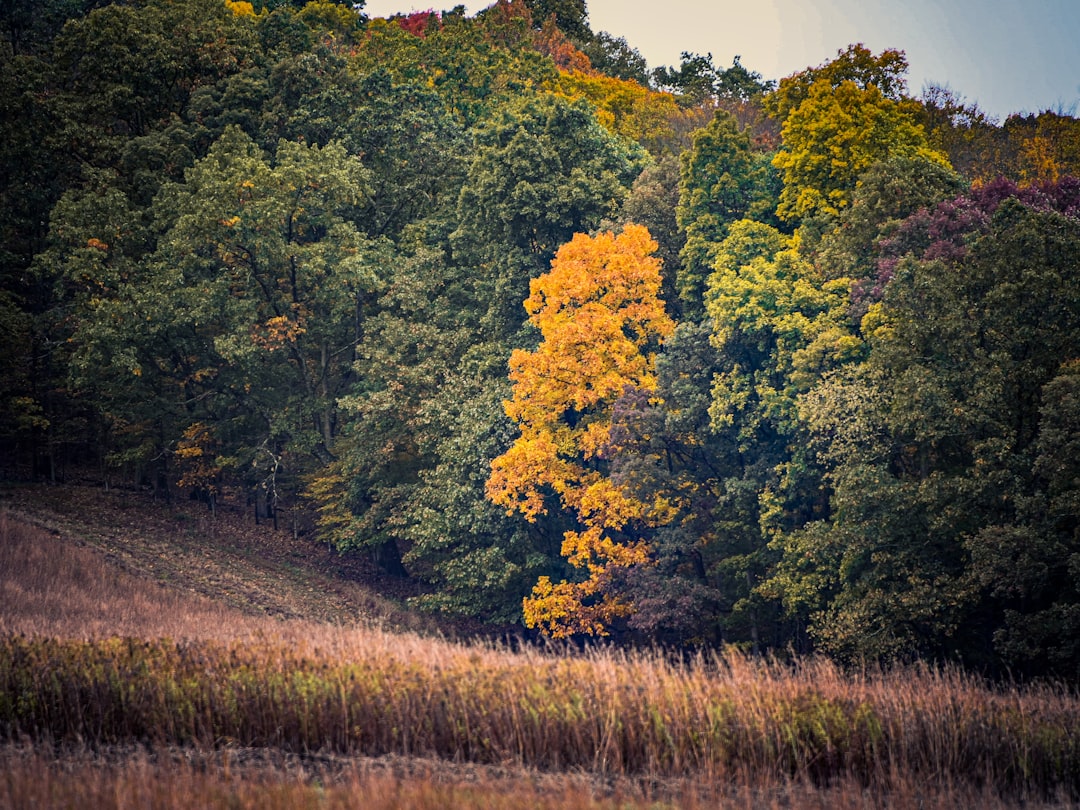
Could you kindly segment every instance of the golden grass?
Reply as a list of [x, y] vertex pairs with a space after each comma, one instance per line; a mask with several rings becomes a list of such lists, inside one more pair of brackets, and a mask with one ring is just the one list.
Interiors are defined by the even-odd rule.
[[0, 747], [0, 807], [48, 808], [221, 808], [231, 810], [274, 808], [363, 808], [367, 810], [469, 808], [575, 808], [595, 810], [649, 806], [642, 797], [623, 796], [617, 789], [607, 789], [578, 775], [562, 778], [520, 771], [450, 767], [438, 762], [366, 760], [341, 762], [302, 760], [262, 752], [228, 751], [205, 754], [188, 750], [132, 750], [101, 755], [83, 750], [65, 751], [62, 759], [47, 756], [39, 750]]
[[573, 658], [405, 639], [377, 632], [326, 631], [316, 642], [278, 637], [228, 643], [121, 640], [82, 642], [9, 637], [0, 641], [0, 736], [99, 745], [126, 744], [267, 747], [298, 753], [326, 752], [371, 756], [391, 754], [558, 771], [585, 771], [622, 777], [781, 780], [826, 784], [839, 778], [882, 789], [913, 776], [927, 784], [991, 785], [1012, 796], [1080, 795], [1080, 707], [1073, 696], [1050, 687], [994, 690], [956, 672], [907, 670], [850, 679], [824, 660], [794, 669], [733, 654], [677, 667], [658, 656], [603, 653]]
[[[262, 757], [256, 762], [242, 760], [247, 752], [221, 751], [208, 754], [186, 750], [108, 752], [64, 751], [62, 759], [34, 748], [0, 747], [0, 807], [58, 810], [153, 808], [176, 810], [287, 810], [298, 808], [381, 810], [660, 810], [671, 808], [726, 810], [868, 810], [886, 807], [898, 810], [953, 810], [960, 807], [999, 810], [1018, 806], [987, 791], [960, 785], [929, 786], [906, 781], [884, 792], [847, 780], [824, 787], [791, 781], [706, 783], [661, 784], [601, 781], [583, 774], [553, 775], [514, 769], [465, 768], [440, 762], [366, 760], [332, 763]], [[1062, 806], [1050, 801], [1024, 803], [1026, 810]]]
[[[956, 670], [915, 667], [852, 676], [819, 658], [788, 665], [727, 653], [676, 665], [662, 655], [604, 651], [579, 656], [461, 644], [380, 630], [254, 619], [114, 572], [98, 556], [0, 518], [0, 740], [104, 749], [141, 744], [158, 751], [181, 745], [195, 751], [259, 748], [305, 756], [396, 757], [555, 774], [578, 774], [635, 785], [663, 784], [679, 805], [735, 807], [1006, 806], [1015, 802], [1076, 801], [1080, 796], [1080, 699], [1061, 685], [994, 687]], [[444, 792], [461, 789], [425, 777], [363, 784], [370, 793], [410, 794], [405, 803], [361, 806], [543, 806], [522, 793], [506, 803]], [[8, 790], [20, 795], [36, 783], [76, 784], [64, 766], [39, 756], [9, 761]], [[86, 780], [102, 780], [104, 794], [139, 790], [148, 763], [135, 759], [118, 766], [84, 763]], [[161, 764], [153, 782], [194, 784], [177, 795], [231, 794], [222, 774], [205, 776]], [[339, 805], [315, 803], [312, 784], [269, 776], [271, 782], [251, 790], [282, 791], [295, 806], [349, 806], [360, 782], [345, 784]], [[565, 795], [562, 806], [591, 807], [597, 793], [591, 789]], [[476, 796], [515, 795], [518, 784], [504, 791], [484, 782]]]
[[[376, 566], [362, 555], [340, 556], [324, 546], [264, 524], [257, 526], [236, 500], [222, 503], [214, 516], [198, 503], [181, 500], [169, 506], [142, 493], [81, 486], [53, 487], [38, 485], [0, 488], [0, 513], [7, 513], [10, 523], [32, 527], [63, 541], [59, 548], [76, 543], [92, 551], [112, 570], [120, 569], [150, 583], [164, 583], [178, 593], [201, 594], [218, 608], [229, 606], [239, 613], [258, 618], [291, 618], [333, 623], [380, 622], [399, 629], [438, 631], [431, 618], [403, 609], [399, 601], [417, 591], [407, 583], [381, 575]], [[115, 592], [123, 600], [123, 590]]]

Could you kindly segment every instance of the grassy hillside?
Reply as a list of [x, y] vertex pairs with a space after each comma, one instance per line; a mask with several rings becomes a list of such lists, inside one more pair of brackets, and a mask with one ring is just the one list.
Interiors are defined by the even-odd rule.
[[[350, 625], [361, 623], [424, 631], [449, 630], [402, 608], [403, 599], [413, 593], [407, 582], [383, 575], [364, 555], [343, 556], [285, 530], [276, 530], [264, 521], [259, 526], [240, 504], [225, 502], [214, 516], [198, 502], [160, 503], [144, 493], [87, 486], [40, 486], [0, 489], [0, 508], [15, 522], [36, 528], [50, 540], [21, 544], [27, 557], [19, 562], [27, 587], [38, 588], [50, 607], [35, 614], [34, 623], [17, 626], [17, 631], [83, 636], [100, 634], [202, 636], [205, 626], [220, 634], [222, 624], [250, 626], [254, 618], [295, 619]], [[191, 616], [178, 609], [132, 612], [142, 621], [167, 624], [128, 624], [123, 606], [143, 598], [153, 605], [167, 593], [204, 597], [186, 600]], [[67, 571], [80, 572], [73, 591], [50, 595], [50, 584]], [[239, 615], [232, 622], [197, 621], [195, 615], [210, 608], [213, 614], [228, 607]], [[62, 618], [49, 618], [52, 610], [61, 610]]]
[[602, 653], [571, 656], [456, 643], [403, 629], [416, 621], [354, 580], [362, 573], [288, 535], [250, 528], [237, 515], [211, 520], [192, 510], [157, 507], [140, 496], [87, 490], [8, 490], [0, 517], [0, 807], [328, 807], [860, 807], [1051, 806], [1080, 796], [1080, 700], [1060, 687], [992, 688], [967, 675], [916, 668], [851, 676], [820, 660], [793, 667], [726, 654], [677, 665], [659, 655]]

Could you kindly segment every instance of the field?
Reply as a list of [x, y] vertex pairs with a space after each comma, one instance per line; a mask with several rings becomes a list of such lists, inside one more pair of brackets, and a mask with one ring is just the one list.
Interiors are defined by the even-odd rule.
[[213, 520], [196, 506], [163, 507], [132, 493], [37, 488], [6, 490], [0, 510], [0, 807], [636, 808], [641, 807], [1030, 807], [1067, 805], [1080, 799], [1080, 698], [1063, 685], [994, 686], [959, 671], [916, 666], [888, 671], [844, 672], [822, 659], [785, 663], [720, 652], [680, 661], [656, 652], [513, 650], [490, 641], [450, 641], [455, 628], [439, 627], [373, 592], [376, 574], [284, 533], [226, 514]]

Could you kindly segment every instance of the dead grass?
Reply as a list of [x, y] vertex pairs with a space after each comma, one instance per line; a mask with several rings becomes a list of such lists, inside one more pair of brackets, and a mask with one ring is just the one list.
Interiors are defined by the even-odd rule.
[[[677, 666], [658, 654], [599, 653], [571, 657], [387, 631], [374, 620], [346, 625], [260, 616], [158, 583], [131, 569], [117, 552], [77, 545], [0, 513], [0, 736], [5, 742], [0, 806], [37, 807], [101, 806], [222, 807], [606, 807], [993, 807], [1062, 805], [1080, 797], [1080, 699], [1062, 684], [997, 688], [956, 670], [917, 667], [853, 676], [820, 659], [790, 665], [725, 654]], [[226, 768], [236, 751], [266, 751], [238, 773]], [[387, 771], [361, 764], [389, 760], [413, 765]], [[112, 543], [124, 538], [107, 528]]]
[[[135, 581], [165, 586], [165, 590], [138, 588], [152, 600], [167, 592], [202, 596], [216, 607], [254, 618], [301, 619], [334, 624], [374, 623], [398, 629], [435, 633], [441, 628], [432, 620], [402, 608], [399, 601], [413, 592], [409, 584], [384, 575], [364, 557], [342, 557], [321, 545], [254, 521], [238, 505], [225, 503], [215, 517], [198, 503], [184, 501], [167, 506], [142, 493], [83, 486], [35, 486], [0, 488], [0, 515], [6, 515], [10, 524], [39, 530], [45, 555], [16, 562], [26, 566], [16, 578], [23, 589], [43, 585], [39, 592], [48, 592], [50, 581], [63, 581], [70, 571], [80, 578], [74, 585], [102, 605], [94, 613], [104, 617], [111, 601], [125, 602]], [[90, 556], [64, 557], [80, 547], [97, 553]], [[68, 632], [83, 636], [89, 629], [68, 625]], [[115, 588], [117, 571], [132, 575]], [[77, 611], [68, 610], [68, 620], [76, 621]], [[202, 632], [195, 627], [181, 637]], [[114, 627], [109, 634], [127, 632]]]
[[[38, 748], [0, 746], [0, 807], [60, 810], [151, 808], [162, 810], [291, 810], [298, 808], [381, 810], [664, 810], [675, 807], [690, 810], [869, 810], [953, 810], [960, 808], [1003, 810], [1020, 805], [966, 785], [925, 786], [908, 781], [884, 793], [848, 780], [825, 787], [781, 780], [768, 784], [683, 782], [678, 784], [599, 780], [587, 774], [548, 774], [513, 768], [486, 768], [436, 761], [388, 758], [339, 760], [291, 757], [272, 751], [225, 750], [207, 753], [188, 749], [46, 752]], [[1056, 802], [1024, 802], [1026, 810], [1065, 806]]]
[[71, 544], [0, 513], [0, 633], [47, 637], [89, 639], [116, 635], [149, 638], [241, 637], [255, 633], [266, 622], [197, 594], [183, 592], [133, 575], [109, 563], [102, 553]]
[[851, 679], [824, 660], [793, 668], [732, 654], [677, 666], [656, 655], [607, 653], [567, 657], [451, 643], [378, 631], [327, 629], [310, 637], [274, 637], [228, 643], [112, 639], [87, 643], [11, 637], [0, 640], [0, 737], [103, 747], [133, 743], [154, 746], [270, 748], [299, 755], [398, 756], [563, 773], [590, 773], [604, 778], [741, 785], [760, 790], [790, 783], [823, 787], [854, 784], [881, 796], [915, 785], [930, 791], [983, 792], [1002, 801], [1043, 801], [1080, 796], [1080, 701], [1058, 687], [994, 689], [958, 672], [909, 669]]

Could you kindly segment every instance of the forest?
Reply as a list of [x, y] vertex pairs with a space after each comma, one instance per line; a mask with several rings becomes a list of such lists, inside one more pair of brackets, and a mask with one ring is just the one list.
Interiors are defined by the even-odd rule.
[[1061, 110], [992, 119], [949, 87], [908, 88], [903, 50], [874, 53], [856, 42], [821, 64], [779, 79], [691, 52], [676, 66], [649, 67], [630, 42], [590, 27], [585, 0], [501, 0], [471, 17], [461, 8], [368, 19], [361, 3], [210, 0], [12, 0], [0, 15], [0, 478], [146, 489], [162, 500], [198, 498], [212, 514], [226, 498], [246, 503], [253, 520], [288, 528], [345, 554], [370, 554], [386, 572], [419, 584], [414, 609], [571, 640], [601, 638], [632, 645], [826, 655], [838, 664], [929, 661], [1014, 677], [1080, 676], [1080, 121]]

